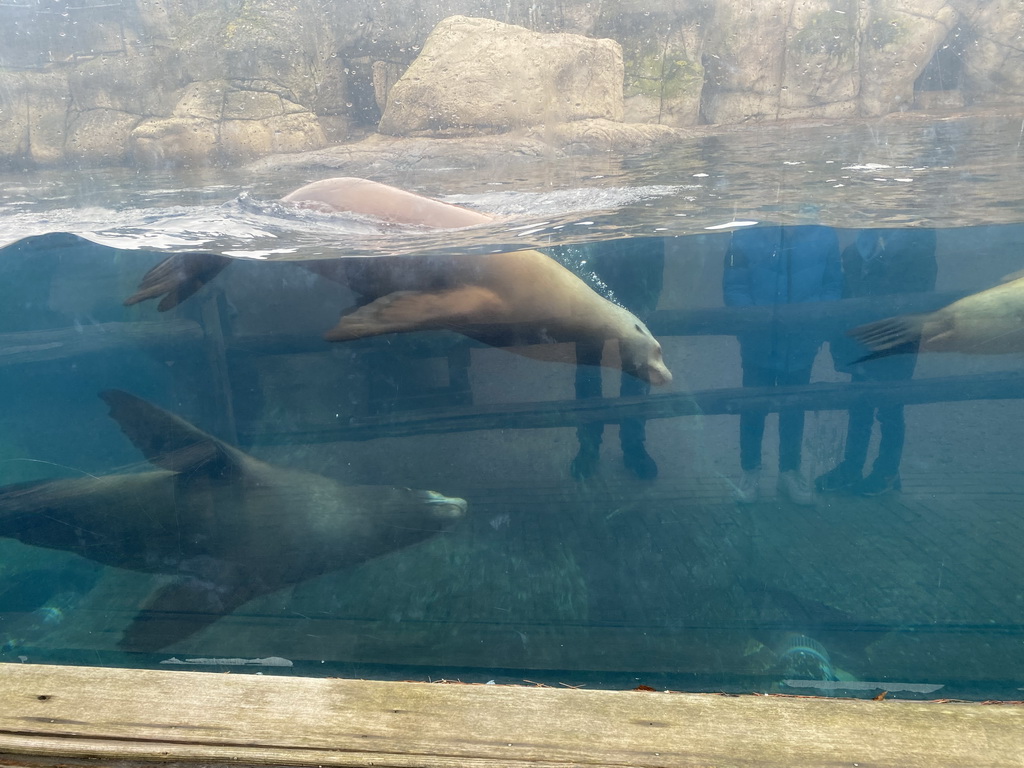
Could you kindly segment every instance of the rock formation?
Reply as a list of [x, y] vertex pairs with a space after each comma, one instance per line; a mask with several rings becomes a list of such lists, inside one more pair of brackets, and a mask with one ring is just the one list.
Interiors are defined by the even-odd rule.
[[580, 0], [413, 0], [395, 5], [363, 0], [123, 0], [119, 3], [70, 3], [9, 5], [0, 6], [0, 158], [7, 165], [201, 164], [242, 161], [272, 153], [314, 150], [374, 132], [405, 136], [487, 135], [533, 127], [533, 136], [578, 147], [633, 146], [672, 135], [670, 128], [784, 119], [874, 117], [900, 110], [967, 104], [1020, 104], [1024, 99], [1023, 11], [1014, 0], [613, 0], [597, 3]]
[[485, 19], [456, 16], [443, 20], [428, 37], [421, 52], [390, 91], [379, 128], [382, 133], [398, 135], [497, 133], [518, 127], [596, 118], [621, 121], [623, 113], [623, 70], [621, 45], [613, 41], [570, 34], [535, 33], [522, 27]]

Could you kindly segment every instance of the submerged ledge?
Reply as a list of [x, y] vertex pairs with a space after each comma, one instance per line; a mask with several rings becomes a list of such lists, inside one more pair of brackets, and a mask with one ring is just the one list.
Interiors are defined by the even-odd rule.
[[957, 702], [870, 701], [768, 696], [729, 696], [667, 692], [590, 690], [488, 685], [452, 685], [128, 669], [0, 664], [0, 766], [173, 763], [183, 766], [228, 762], [234, 765], [351, 766], [551, 766], [687, 766], [738, 765], [779, 766], [866, 765], [933, 766], [1019, 766], [1024, 749], [1024, 707], [1012, 704], [994, 706]]

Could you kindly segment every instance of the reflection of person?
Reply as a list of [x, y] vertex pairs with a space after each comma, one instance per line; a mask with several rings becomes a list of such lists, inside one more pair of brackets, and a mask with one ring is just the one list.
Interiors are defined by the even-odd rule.
[[[664, 258], [664, 242], [660, 239], [629, 238], [588, 245], [585, 250], [586, 267], [610, 289], [615, 300], [631, 311], [644, 322], [657, 305], [663, 284]], [[658, 475], [658, 465], [645, 449], [646, 426], [644, 418], [629, 418], [620, 422], [620, 441], [625, 467], [641, 479], [652, 479]], [[577, 343], [575, 392], [577, 399], [601, 397], [601, 346]], [[600, 421], [581, 425], [577, 429], [579, 450], [570, 467], [572, 477], [584, 480], [594, 475], [597, 470], [604, 426]], [[622, 397], [648, 395], [651, 384], [622, 371], [619, 391]]]
[[[843, 250], [844, 298], [930, 291], [934, 289], [936, 278], [936, 232], [930, 229], [871, 229], [860, 232], [855, 242]], [[900, 489], [899, 469], [905, 437], [904, 407], [898, 404], [885, 406], [860, 405], [849, 410], [844, 458], [836, 467], [816, 479], [815, 484], [819, 492], [838, 492], [873, 496]], [[912, 378], [916, 363], [916, 346], [906, 354], [881, 358], [859, 363], [853, 362], [866, 354], [866, 349], [844, 335], [831, 341], [830, 345], [836, 370], [849, 373], [853, 382], [906, 380]], [[874, 422], [877, 417], [880, 430], [878, 453], [868, 478], [862, 476]]]
[[[734, 232], [726, 255], [723, 283], [724, 300], [727, 306], [771, 305], [836, 300], [841, 296], [842, 279], [837, 235], [832, 228], [818, 225], [756, 227]], [[739, 334], [744, 387], [796, 386], [808, 384], [814, 360], [821, 343], [816, 337], [776, 321]], [[813, 493], [800, 473], [804, 412], [798, 408], [785, 408], [779, 412], [779, 460], [778, 491], [797, 504], [813, 504]], [[767, 412], [745, 410], [740, 417], [740, 442], [742, 478], [732, 493], [740, 503], [753, 503], [759, 496], [762, 440]]]

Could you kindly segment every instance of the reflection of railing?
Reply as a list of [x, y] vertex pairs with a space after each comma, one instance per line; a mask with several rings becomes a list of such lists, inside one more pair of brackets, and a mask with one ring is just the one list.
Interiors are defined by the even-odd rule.
[[[696, 415], [736, 414], [746, 410], [778, 411], [792, 406], [807, 410], [843, 410], [860, 403], [879, 405], [1024, 398], [1024, 373], [1014, 372], [912, 380], [856, 383], [840, 382], [781, 388], [730, 388], [639, 397], [474, 405], [455, 397], [447, 407], [431, 407], [377, 415], [353, 414], [342, 424], [290, 426], [288, 433], [273, 433], [242, 423], [235, 427], [231, 404], [231, 363], [247, 356], [317, 353], [333, 347], [314, 334], [223, 335], [215, 299], [205, 303], [201, 323], [185, 319], [130, 323], [109, 323], [73, 328], [0, 334], [0, 366], [49, 361], [130, 346], [167, 356], [201, 343], [206, 348], [205, 365], [215, 381], [209, 395], [217, 401], [217, 410], [230, 415], [221, 432], [246, 442], [257, 438], [262, 442], [361, 440], [375, 437], [497, 429], [571, 427], [590, 422], [614, 423], [626, 418], [657, 419]], [[813, 330], [823, 341], [863, 322], [894, 313], [927, 311], [951, 302], [956, 294], [914, 294], [794, 305], [661, 311], [654, 314], [649, 324], [658, 336], [715, 335], [731, 336], [770, 323]], [[462, 336], [440, 333], [401, 334], [386, 340], [368, 339], [344, 343], [357, 354], [386, 352], [392, 358], [447, 358], [469, 367], [468, 348], [485, 346]]]
[[134, 344], [147, 349], [173, 349], [187, 343], [201, 341], [205, 335], [197, 321], [173, 320], [168, 322], [105, 323], [81, 326], [77, 328], [63, 328], [0, 334], [0, 366], [27, 363], [35, 363], [74, 357], [95, 352], [110, 351]]
[[[946, 304], [963, 294], [913, 294], [898, 296], [850, 299], [834, 302], [733, 308], [725, 307], [690, 310], [668, 310], [655, 312], [647, 324], [657, 336], [720, 335], [730, 336], [774, 322], [784, 326], [800, 327], [805, 334], [811, 328], [825, 340], [859, 324], [892, 314], [929, 311]], [[95, 324], [78, 327], [0, 334], [0, 365], [37, 362], [116, 348], [129, 341], [143, 347], [172, 346], [201, 338], [204, 334], [197, 321], [165, 320], [148, 322]], [[224, 339], [227, 353], [292, 354], [322, 351], [328, 346], [315, 334], [265, 334], [261, 335], [235, 335]], [[398, 335], [389, 340], [386, 345], [393, 355], [418, 357], [442, 355], [460, 347], [483, 347], [487, 345], [458, 336], [438, 332]], [[344, 343], [346, 347], [374, 349], [381, 345], [377, 338]], [[203, 321], [215, 322], [212, 316]]]
[[311, 443], [369, 439], [381, 437], [501, 429], [571, 427], [594, 421], [611, 423], [630, 418], [657, 419], [687, 416], [736, 414], [749, 410], [775, 411], [795, 407], [809, 411], [844, 410], [861, 403], [875, 406], [998, 399], [1018, 399], [1024, 396], [1024, 372], [1003, 373], [897, 381], [854, 383], [826, 383], [784, 388], [731, 388], [626, 398], [553, 401], [464, 407], [406, 412], [365, 419], [352, 419], [344, 426], [297, 428], [285, 433], [248, 433], [244, 424], [239, 426], [242, 442], [248, 442], [256, 438], [266, 444], [305, 442]]

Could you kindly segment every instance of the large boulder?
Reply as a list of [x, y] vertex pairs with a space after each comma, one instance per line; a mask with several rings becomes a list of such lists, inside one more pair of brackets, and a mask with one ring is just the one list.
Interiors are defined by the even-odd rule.
[[67, 78], [63, 73], [21, 72], [0, 74], [0, 113], [4, 118], [0, 123], [0, 163], [26, 165], [37, 164], [46, 165], [58, 162], [64, 158], [64, 147], [67, 131], [67, 116], [71, 101]]
[[958, 14], [947, 0], [876, 0], [868, 5], [858, 0], [811, 0], [793, 5], [789, 0], [719, 0], [704, 53], [709, 66], [705, 86], [704, 118], [713, 123], [734, 123], [752, 119], [781, 119], [886, 114], [912, 105], [915, 81], [958, 20]]
[[976, 103], [998, 103], [1006, 101], [1018, 103], [1024, 98], [1024, 8], [1018, 0], [989, 0], [981, 4], [974, 0], [955, 0], [964, 18], [963, 25], [969, 34], [970, 44], [964, 47], [962, 55], [965, 93]]
[[613, 40], [597, 40], [570, 34], [543, 34], [488, 19], [453, 16], [441, 22], [428, 37], [419, 56], [392, 88], [378, 130], [390, 135], [466, 135], [504, 132], [516, 127], [592, 118], [623, 119], [623, 65], [621, 47]]
[[863, 26], [860, 50], [859, 111], [862, 115], [879, 116], [910, 107], [913, 103], [915, 83], [937, 50], [959, 21], [959, 13], [945, 0], [875, 0]]
[[700, 108], [705, 70], [702, 61], [703, 47], [711, 12], [707, 4], [693, 0], [664, 0], [655, 4], [644, 0], [620, 0], [613, 6], [603, 6], [598, 29], [622, 44], [625, 70], [624, 96], [626, 121], [632, 123], [658, 123], [671, 126], [691, 126], [700, 122]]
[[583, 154], [610, 151], [644, 150], [659, 144], [679, 139], [682, 134], [679, 130], [666, 125], [653, 123], [626, 123], [601, 119], [588, 119], [538, 127], [526, 132], [526, 138], [541, 138], [548, 145], [568, 154]]
[[317, 119], [310, 111], [291, 101], [272, 83], [250, 82], [241, 85], [223, 79], [192, 84], [183, 91], [170, 117], [145, 120], [131, 132], [133, 156], [142, 165], [191, 165], [230, 161], [243, 161], [271, 153], [313, 150], [326, 145], [326, 139]]
[[103, 55], [81, 62], [67, 72], [75, 110], [83, 112], [95, 109], [114, 110], [139, 116], [170, 116], [181, 88], [188, 82], [178, 57], [174, 52], [166, 49], [155, 49], [131, 55]]
[[142, 119], [137, 115], [113, 109], [98, 108], [72, 113], [69, 123], [67, 140], [64, 149], [65, 159], [87, 166], [119, 165], [129, 162], [131, 158], [129, 149], [131, 132]]

